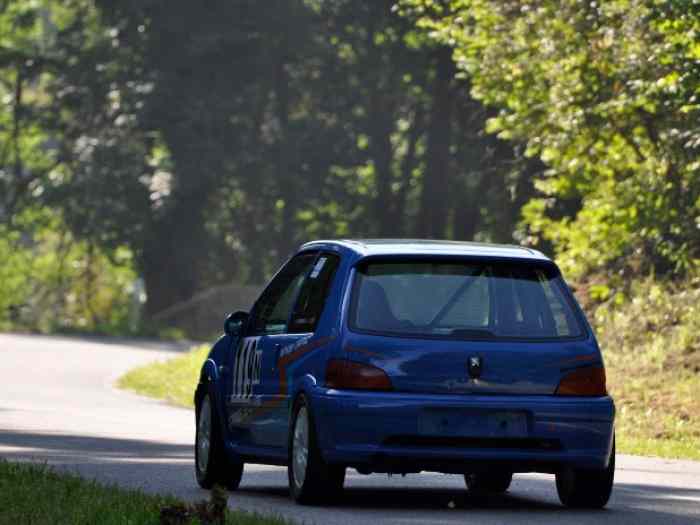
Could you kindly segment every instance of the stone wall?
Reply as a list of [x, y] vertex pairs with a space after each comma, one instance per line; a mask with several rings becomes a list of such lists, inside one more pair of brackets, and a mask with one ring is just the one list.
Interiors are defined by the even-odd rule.
[[153, 320], [162, 327], [172, 327], [183, 331], [188, 338], [199, 340], [211, 340], [223, 332], [223, 326], [224, 320], [229, 313], [239, 310], [248, 311], [262, 290], [262, 286], [233, 284], [226, 286], [212, 288], [195, 295], [192, 299], [172, 306], [154, 316]]

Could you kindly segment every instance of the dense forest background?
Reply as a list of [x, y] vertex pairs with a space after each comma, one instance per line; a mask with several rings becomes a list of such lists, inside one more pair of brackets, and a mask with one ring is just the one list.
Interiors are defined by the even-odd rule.
[[155, 314], [208, 288], [231, 283], [262, 283], [302, 241], [323, 237], [426, 237], [528, 244], [554, 256], [586, 301], [624, 301], [636, 281], [652, 275], [670, 284], [693, 280], [700, 252], [700, 5], [697, 1], [610, 0], [605, 2], [476, 0], [208, 0], [203, 3], [174, 0], [0, 0], [0, 329], [141, 332]]

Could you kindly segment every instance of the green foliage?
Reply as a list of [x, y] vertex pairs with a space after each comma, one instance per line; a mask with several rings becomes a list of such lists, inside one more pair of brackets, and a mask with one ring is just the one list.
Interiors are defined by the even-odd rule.
[[565, 270], [576, 276], [608, 266], [641, 265], [663, 271], [689, 269], [700, 254], [698, 225], [700, 221], [700, 78], [698, 36], [700, 32], [700, 4], [695, 0], [672, 2], [648, 2], [644, 0], [619, 0], [591, 2], [541, 0], [524, 2], [505, 0], [404, 0], [399, 3], [405, 13], [412, 13], [434, 38], [452, 46], [458, 66], [470, 78], [473, 96], [498, 110], [486, 128], [506, 139], [527, 142], [527, 155], [539, 156], [549, 168], [536, 185], [542, 196], [524, 208], [525, 238], [533, 242], [544, 240], [553, 243]]
[[[148, 525], [158, 523], [163, 509], [190, 509], [183, 502], [170, 496], [150, 495], [138, 490], [123, 489], [113, 485], [104, 486], [68, 473], [61, 473], [43, 465], [12, 463], [0, 459], [0, 524], [67, 525], [92, 525], [98, 523], [106, 525]], [[221, 523], [241, 525], [282, 525], [288, 523], [280, 518], [264, 517], [254, 513], [227, 510]], [[192, 506], [193, 512], [186, 514], [186, 519], [172, 521], [184, 525], [206, 525], [205, 517], [210, 517], [209, 523], [213, 523], [218, 516], [210, 511], [219, 502], [212, 497], [212, 503], [202, 502]]]
[[108, 254], [126, 248], [147, 290], [146, 314], [150, 317], [206, 288], [237, 280], [262, 283], [300, 243], [314, 237], [363, 236], [425, 236], [511, 241], [519, 207], [530, 197], [535, 164], [522, 157], [523, 149], [482, 133], [487, 113], [455, 83], [449, 52], [392, 11], [393, 0], [366, 2], [339, 0], [242, 3], [216, 0], [206, 9], [186, 0], [33, 2], [11, 1], [0, 3], [0, 96], [5, 103], [0, 113], [0, 165], [0, 221], [10, 224], [23, 207], [42, 205], [58, 210], [74, 238]]
[[3, 2], [0, 6], [0, 103], [0, 203], [0, 221], [7, 221], [15, 211], [28, 203], [32, 196], [38, 196], [41, 192], [40, 184], [56, 166], [57, 154], [46, 125], [50, 110], [50, 101], [45, 95], [44, 89], [47, 81], [47, 50], [48, 42], [43, 36], [41, 13], [38, 3], [14, 2]]
[[674, 284], [649, 278], [633, 282], [624, 293], [625, 300], [621, 301], [622, 290], [611, 296], [607, 301], [591, 309], [590, 313], [605, 357], [608, 376], [608, 385], [616, 401], [619, 451], [700, 459], [697, 444], [700, 440], [700, 422], [697, 416], [700, 412], [700, 306], [700, 278], [690, 277], [684, 281]]
[[174, 404], [186, 407], [192, 407], [194, 392], [199, 379], [200, 370], [210, 350], [209, 345], [201, 345], [182, 355], [162, 362], [155, 362], [131, 370], [119, 378], [118, 387], [130, 390], [140, 394], [166, 400]]
[[83, 480], [74, 475], [57, 473], [44, 466], [10, 463], [4, 460], [0, 462], [0, 504], [3, 510], [0, 522], [7, 524], [11, 523], [56, 524], [91, 524], [95, 523], [114, 524], [130, 523], [137, 524], [146, 524], [157, 523], [160, 506], [174, 502], [173, 498], [166, 498], [155, 496], [148, 496], [140, 492], [123, 490], [112, 487], [103, 487], [93, 482]]
[[[186, 0], [33, 2], [14, 0], [0, 3], [0, 219], [10, 237], [23, 210], [47, 207], [59, 215], [71, 241], [93, 254], [129, 254], [129, 266], [143, 278], [147, 294], [146, 314], [151, 317], [207, 288], [235, 280], [262, 283], [298, 244], [313, 237], [366, 236], [426, 236], [499, 241], [516, 239], [554, 249], [564, 271], [576, 279], [592, 273], [688, 271], [698, 257], [700, 228], [698, 46], [700, 4], [696, 1], [658, 2], [619, 0], [598, 3], [495, 0], [402, 0], [397, 10], [414, 19], [392, 12], [393, 0], [366, 2], [340, 0], [243, 3], [217, 0], [206, 11]], [[24, 286], [13, 277], [12, 289]], [[39, 231], [22, 231], [39, 239]]]
[[13, 227], [0, 225], [0, 302], [0, 329], [38, 330], [44, 332], [73, 330], [108, 333], [127, 333], [138, 328], [134, 309], [138, 309], [138, 298], [134, 298], [132, 288], [136, 279], [131, 254], [123, 247], [110, 254], [85, 241], [77, 240], [65, 226], [58, 215], [45, 209], [27, 209], [15, 218]]

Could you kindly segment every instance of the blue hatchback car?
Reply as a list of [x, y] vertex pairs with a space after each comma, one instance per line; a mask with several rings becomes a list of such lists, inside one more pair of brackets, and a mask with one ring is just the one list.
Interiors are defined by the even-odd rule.
[[196, 478], [203, 488], [218, 484], [237, 489], [246, 462], [287, 466], [291, 496], [300, 503], [322, 502], [342, 490], [347, 467], [364, 474], [432, 471], [464, 475], [467, 488], [474, 493], [507, 491], [514, 472], [555, 473], [559, 497], [566, 506], [603, 507], [612, 491], [615, 464], [614, 405], [606, 390], [603, 360], [593, 332], [554, 263], [539, 252], [521, 247], [440, 241], [380, 240], [315, 241], [304, 245], [276, 274], [249, 312], [233, 312], [225, 321], [225, 334], [216, 342], [203, 366], [196, 393]]

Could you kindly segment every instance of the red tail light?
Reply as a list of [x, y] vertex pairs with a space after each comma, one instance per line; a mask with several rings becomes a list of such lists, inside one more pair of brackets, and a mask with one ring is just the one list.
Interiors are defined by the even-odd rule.
[[607, 395], [605, 369], [600, 366], [591, 366], [572, 371], [563, 377], [560, 382], [556, 391], [556, 395], [569, 396], [602, 396]]
[[367, 390], [381, 390], [385, 391], [393, 389], [392, 383], [386, 373], [382, 370], [374, 366], [357, 362], [337, 359], [333, 359], [328, 362], [326, 373], [326, 384], [327, 388], [342, 389]]

